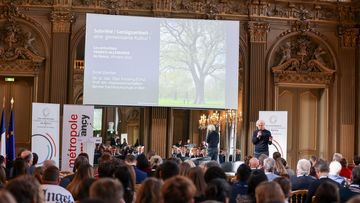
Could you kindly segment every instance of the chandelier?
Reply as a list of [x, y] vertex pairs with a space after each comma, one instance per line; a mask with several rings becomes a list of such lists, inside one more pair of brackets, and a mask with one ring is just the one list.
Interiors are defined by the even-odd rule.
[[219, 126], [221, 118], [219, 113], [220, 112], [216, 111], [211, 114], [207, 116], [204, 114], [201, 115], [199, 121], [199, 129], [203, 130], [207, 128], [207, 126], [211, 124], [217, 126]]

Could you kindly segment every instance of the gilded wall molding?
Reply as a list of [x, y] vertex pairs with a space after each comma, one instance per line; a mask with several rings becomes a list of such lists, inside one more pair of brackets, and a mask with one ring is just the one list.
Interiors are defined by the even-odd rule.
[[0, 0], [0, 6], [11, 3], [20, 6], [33, 6], [48, 8], [53, 5], [69, 8], [73, 12], [92, 12], [116, 14], [143, 15], [155, 14], [155, 16], [160, 15], [165, 15], [173, 17], [181, 16], [185, 15], [197, 18], [220, 19], [240, 19], [263, 20], [277, 19], [288, 20], [307, 20], [317, 22], [330, 22], [355, 23], [359, 6], [358, 4], [349, 2], [301, 1], [273, 1], [263, 0], [259, 1], [239, 0], [150, 0], [146, 1], [140, 0], [104, 0], [100, 1], [92, 0], [56, 0]]
[[340, 40], [340, 46], [343, 48], [356, 48], [358, 44], [359, 36], [359, 28], [357, 28], [354, 26], [348, 26], [341, 25], [338, 29], [338, 33]]
[[263, 22], [249, 22], [248, 28], [250, 37], [250, 42], [262, 43], [266, 43], [267, 39], [266, 37], [268, 32], [270, 31], [270, 27], [269, 23]]
[[322, 44], [318, 42], [311, 37], [303, 34], [298, 34], [284, 40], [276, 47], [275, 52], [272, 58], [272, 66], [271, 70], [274, 75], [274, 83], [296, 83], [319, 84], [324, 84], [328, 85], [332, 82], [335, 71], [335, 63], [330, 51]]
[[53, 32], [56, 33], [70, 33], [71, 25], [73, 23], [74, 19], [74, 14], [68, 9], [58, 8], [60, 9], [55, 9], [55, 10], [51, 12], [50, 19], [53, 24], [52, 29]]

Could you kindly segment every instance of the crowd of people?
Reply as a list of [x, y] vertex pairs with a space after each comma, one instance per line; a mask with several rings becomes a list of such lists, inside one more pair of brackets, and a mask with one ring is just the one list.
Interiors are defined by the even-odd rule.
[[360, 156], [355, 156], [351, 164], [347, 164], [346, 159], [336, 152], [330, 163], [324, 160], [313, 157], [299, 160], [295, 171], [289, 168], [280, 153], [275, 153], [270, 157], [262, 153], [259, 157], [246, 156], [243, 163], [237, 168], [235, 177], [228, 176], [222, 164], [217, 161], [204, 161], [196, 164], [190, 159], [182, 160], [178, 157], [162, 158], [153, 151], [146, 153], [128, 153], [124, 156], [114, 156], [112, 152], [105, 148], [101, 153], [97, 164], [92, 166], [86, 153], [79, 154], [75, 161], [73, 173], [65, 175], [59, 170], [54, 161], [48, 160], [44, 162], [42, 166], [36, 167], [37, 155], [27, 150], [22, 150], [14, 162], [9, 174], [5, 174], [4, 159], [0, 156], [0, 182], [1, 186], [0, 195], [0, 202], [16, 203], [67, 202], [74, 202], [87, 203], [91, 202], [138, 203], [161, 203], [223, 202], [227, 203], [244, 202], [264, 203], [269, 202], [288, 202], [292, 191], [302, 189], [308, 190], [307, 197], [304, 202], [326, 203], [331, 202], [347, 202], [351, 203], [359, 201], [360, 196]]

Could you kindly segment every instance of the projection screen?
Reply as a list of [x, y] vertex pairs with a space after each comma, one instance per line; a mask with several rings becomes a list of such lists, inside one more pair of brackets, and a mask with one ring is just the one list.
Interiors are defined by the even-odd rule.
[[86, 22], [84, 86], [83, 104], [100, 105], [149, 106], [203, 108], [230, 109], [237, 109], [238, 89], [239, 21], [205, 20], [160, 18], [87, 14]]

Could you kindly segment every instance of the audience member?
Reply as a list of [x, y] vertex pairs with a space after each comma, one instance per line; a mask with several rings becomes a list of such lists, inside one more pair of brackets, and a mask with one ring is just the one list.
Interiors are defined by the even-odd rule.
[[74, 164], [74, 168], [73, 169], [74, 174], [71, 174], [62, 178], [59, 185], [65, 188], [67, 188], [67, 187], [71, 181], [72, 181], [75, 176], [77, 169], [82, 165], [87, 165], [89, 164], [89, 160], [85, 156], [81, 156], [79, 155], [75, 160]]
[[161, 202], [160, 193], [161, 188], [162, 184], [162, 181], [158, 179], [150, 177], [151, 178], [147, 178], [141, 185], [137, 194], [135, 203], [157, 203]]
[[55, 203], [59, 202], [66, 203], [73, 203], [74, 201], [73, 197], [69, 191], [60, 186], [59, 185], [60, 180], [59, 173], [59, 169], [55, 166], [49, 166], [44, 172], [42, 178], [42, 183], [41, 188], [44, 193], [44, 201], [48, 203]]
[[332, 161], [335, 161], [340, 162], [343, 157], [341, 153], [336, 153], [336, 151], [333, 155]]
[[0, 202], [3, 203], [17, 203], [15, 199], [12, 195], [11, 193], [6, 190], [0, 190]]
[[247, 195], [248, 191], [248, 179], [251, 173], [251, 170], [249, 166], [245, 164], [241, 164], [238, 168], [236, 174], [236, 182], [233, 183], [231, 193], [230, 203], [236, 203], [236, 199], [238, 195], [242, 196], [243, 195]]
[[266, 175], [269, 181], [271, 181], [276, 178], [279, 177], [279, 176], [274, 173], [275, 160], [269, 157], [264, 160], [264, 164], [263, 168]]
[[205, 195], [206, 183], [204, 178], [204, 174], [203, 170], [199, 167], [193, 167], [195, 168], [191, 168], [188, 175], [189, 179], [192, 180], [192, 181], [196, 188], [196, 192], [194, 196], [194, 199], [195, 203], [197, 203], [201, 202], [205, 200]]
[[22, 175], [15, 178], [8, 182], [5, 188], [9, 191], [16, 200], [19, 203], [39, 203], [43, 202], [43, 193], [41, 189], [40, 188], [40, 184], [35, 177], [27, 175]]
[[205, 173], [204, 175], [204, 179], [207, 184], [212, 180], [216, 178], [220, 178], [226, 180], [227, 180], [227, 177], [225, 173], [220, 167], [214, 166], [209, 168], [208, 168]]
[[255, 196], [255, 190], [256, 188], [260, 183], [268, 181], [267, 177], [263, 171], [259, 169], [255, 170], [253, 170], [248, 180], [248, 195], [241, 198], [242, 199], [254, 202], [256, 201]]
[[327, 162], [321, 159], [317, 161], [314, 167], [318, 178], [318, 180], [316, 180], [312, 183], [310, 185], [308, 189], [307, 197], [306, 199], [306, 203], [310, 203], [312, 202], [312, 198], [315, 194], [319, 186], [323, 183], [328, 181], [333, 183], [338, 187], [340, 187], [340, 184], [339, 184], [328, 177], [329, 171], [329, 166]]
[[148, 177], [147, 173], [139, 169], [136, 165], [137, 165], [137, 161], [134, 155], [130, 154], [128, 154], [125, 159], [125, 163], [128, 165], [133, 167], [136, 175], [136, 184], [140, 184], [141, 183]]
[[315, 195], [315, 202], [318, 203], [335, 203], [340, 202], [339, 187], [333, 183], [328, 181], [324, 181], [326, 182], [321, 183], [317, 189]]
[[341, 202], [345, 202], [346, 201], [352, 197], [358, 195], [360, 195], [360, 166], [357, 166], [353, 168], [352, 173], [352, 180], [351, 184], [347, 187], [341, 187], [340, 190], [340, 194]]
[[263, 182], [258, 185], [255, 192], [256, 196], [256, 203], [260, 203], [277, 202], [285, 202], [285, 200], [286, 200], [282, 190], [278, 183], [273, 181], [269, 181], [271, 182]]
[[196, 192], [196, 189], [194, 185], [188, 178], [181, 176], [176, 176], [166, 179], [161, 189], [161, 193], [162, 201], [164, 203], [192, 203], [193, 201], [194, 196]]
[[340, 172], [339, 175], [346, 178], [346, 179], [350, 180], [351, 178], [351, 172], [352, 172], [348, 167], [347, 160], [344, 158], [342, 158], [340, 162], [341, 166], [342, 167]]
[[258, 169], [260, 164], [259, 165], [259, 160], [255, 157], [254, 157], [250, 159], [249, 162], [249, 167], [252, 169], [250, 170], [254, 170]]
[[78, 193], [78, 201], [82, 202], [84, 200], [88, 199], [90, 196], [90, 188], [92, 184], [96, 181], [96, 179], [91, 177], [91, 178], [84, 179], [80, 184], [80, 189]]
[[161, 179], [165, 181], [166, 179], [170, 178], [179, 174], [179, 167], [175, 162], [171, 160], [166, 160], [168, 161], [162, 162], [164, 163], [160, 165], [158, 169], [159, 171], [159, 175]]
[[292, 190], [307, 189], [308, 189], [312, 182], [313, 182], [317, 179], [315, 177], [311, 176], [309, 176], [310, 172], [311, 164], [309, 160], [304, 159], [300, 159], [297, 164], [296, 175], [297, 176], [291, 176], [290, 179], [292, 186]]
[[339, 174], [341, 170], [342, 166], [341, 166], [340, 162], [336, 161], [332, 161], [329, 166], [329, 173], [328, 177], [331, 179], [344, 186], [346, 183], [345, 179], [343, 179], [345, 178], [339, 175]]
[[104, 202], [115, 203], [120, 203], [124, 202], [123, 197], [124, 192], [122, 184], [116, 179], [108, 178], [100, 178], [100, 179], [96, 181], [91, 185], [90, 190], [90, 198], [98, 198], [104, 201]]
[[123, 195], [123, 199], [124, 199], [126, 203], [132, 203], [134, 195], [134, 192], [135, 186], [132, 180], [131, 179], [131, 174], [130, 170], [131, 166], [129, 167], [125, 165], [121, 165], [123, 166], [117, 166], [115, 171], [114, 173], [114, 177], [118, 179], [122, 184], [124, 193]]
[[69, 184], [66, 189], [70, 192], [75, 200], [78, 200], [78, 194], [80, 190], [80, 185], [83, 180], [93, 177], [93, 169], [90, 164], [84, 164], [86, 165], [82, 165], [78, 168], [76, 173], [73, 179]]
[[286, 200], [287, 199], [290, 197], [291, 189], [291, 184], [290, 180], [286, 177], [281, 176], [279, 177], [274, 179], [273, 181], [278, 183], [280, 186], [284, 194]]
[[229, 201], [231, 194], [231, 187], [227, 181], [221, 178], [217, 178], [213, 179], [209, 182], [205, 191], [205, 196], [207, 200], [213, 200], [221, 202], [229, 202]]
[[189, 173], [191, 167], [189, 163], [185, 162], [184, 162], [180, 164], [179, 167], [179, 175], [187, 177]]

